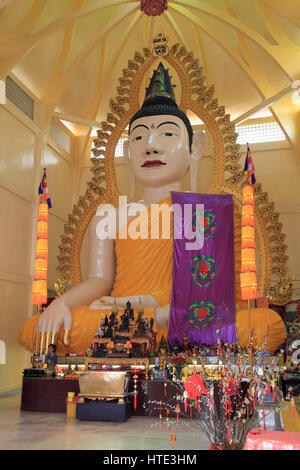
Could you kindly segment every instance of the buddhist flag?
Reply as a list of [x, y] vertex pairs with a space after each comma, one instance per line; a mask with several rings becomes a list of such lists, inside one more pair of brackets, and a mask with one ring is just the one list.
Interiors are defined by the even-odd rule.
[[244, 173], [245, 174], [247, 175], [247, 184], [250, 185], [254, 186], [256, 182], [255, 175], [254, 171], [255, 171], [253, 163], [250, 149], [248, 143], [247, 145], [247, 153], [245, 162]]
[[38, 191], [39, 195], [41, 195], [41, 202], [44, 198], [46, 200], [49, 209], [53, 207], [52, 206], [50, 197], [48, 189], [46, 173], [46, 169], [44, 169], [44, 172], [42, 180], [39, 186], [39, 190]]

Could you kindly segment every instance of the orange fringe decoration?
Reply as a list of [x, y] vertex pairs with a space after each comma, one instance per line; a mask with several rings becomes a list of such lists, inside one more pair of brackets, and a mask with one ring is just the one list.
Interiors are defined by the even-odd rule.
[[32, 304], [37, 305], [41, 305], [47, 303], [47, 278], [48, 256], [48, 204], [41, 201], [39, 206], [38, 221], [37, 234], [36, 253], [35, 268], [34, 279], [32, 289]]
[[243, 300], [257, 299], [256, 261], [255, 250], [255, 236], [254, 203], [254, 186], [246, 185], [243, 189], [242, 225], [241, 260], [241, 272], [240, 276], [241, 288], [241, 296]]

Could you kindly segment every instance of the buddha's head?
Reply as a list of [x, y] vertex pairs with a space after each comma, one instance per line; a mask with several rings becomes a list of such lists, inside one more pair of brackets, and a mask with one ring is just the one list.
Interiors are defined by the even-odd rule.
[[129, 143], [124, 145], [124, 153], [128, 169], [131, 174], [131, 179], [136, 178], [142, 185], [154, 188], [181, 181], [189, 168], [193, 166], [193, 173], [195, 173], [195, 164], [201, 157], [205, 143], [205, 135], [201, 133], [194, 133], [190, 121], [184, 112], [179, 109], [175, 101], [173, 89], [168, 72], [160, 63], [150, 82], [142, 108], [135, 113], [129, 124]]

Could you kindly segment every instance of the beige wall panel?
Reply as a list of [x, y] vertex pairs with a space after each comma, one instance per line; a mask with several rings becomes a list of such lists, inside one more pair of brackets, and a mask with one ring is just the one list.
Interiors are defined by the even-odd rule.
[[17, 336], [18, 330], [21, 325], [27, 318], [27, 308], [29, 300], [30, 290], [29, 284], [23, 284], [0, 279], [1, 310], [0, 311], [0, 339], [5, 341], [6, 345], [6, 365], [0, 365], [0, 393], [16, 389], [21, 387], [22, 374], [25, 364], [26, 352], [24, 348], [20, 346], [17, 340]]
[[0, 269], [8, 270], [20, 274], [31, 274], [31, 269], [32, 224], [33, 222], [33, 204], [0, 187], [0, 224], [1, 228], [0, 235]]
[[49, 191], [53, 208], [51, 210], [61, 218], [66, 219], [72, 208], [73, 175], [73, 171], [71, 163], [68, 163], [58, 152], [48, 145], [47, 144], [42, 161], [42, 167], [47, 167], [47, 179]]
[[15, 191], [20, 195], [32, 200], [36, 193], [36, 189], [34, 183], [34, 156], [35, 134], [2, 106], [0, 106], [0, 118], [1, 124], [0, 137], [1, 141], [0, 160], [0, 184]]

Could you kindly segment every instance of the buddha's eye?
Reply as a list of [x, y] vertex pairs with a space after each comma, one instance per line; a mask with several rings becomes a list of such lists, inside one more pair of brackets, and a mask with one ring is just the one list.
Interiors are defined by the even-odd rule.
[[165, 132], [161, 135], [168, 137], [172, 137], [176, 135], [175, 133], [171, 132]]
[[138, 140], [136, 141], [142, 140], [142, 136], [137, 136], [132, 140]]

